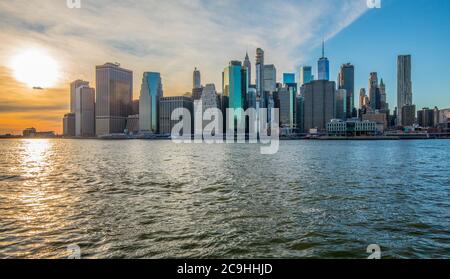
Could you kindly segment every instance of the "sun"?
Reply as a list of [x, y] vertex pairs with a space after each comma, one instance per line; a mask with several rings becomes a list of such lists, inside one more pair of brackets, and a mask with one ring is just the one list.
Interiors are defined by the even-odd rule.
[[16, 80], [25, 84], [31, 87], [47, 88], [55, 85], [59, 77], [59, 67], [57, 62], [53, 58], [43, 51], [33, 49], [29, 49], [13, 57], [11, 64]]

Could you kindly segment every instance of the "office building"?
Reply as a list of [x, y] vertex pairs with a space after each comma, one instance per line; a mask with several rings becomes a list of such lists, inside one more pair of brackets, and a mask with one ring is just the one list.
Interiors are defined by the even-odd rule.
[[296, 83], [295, 78], [295, 73], [283, 73], [283, 83], [284, 85], [288, 84], [292, 84]]
[[127, 119], [130, 114], [132, 105], [133, 85], [133, 72], [127, 69], [121, 68], [119, 64], [108, 63], [96, 67], [96, 126], [96, 135], [98, 136], [119, 133], [123, 133], [126, 127], [126, 123]]
[[70, 84], [70, 113], [75, 113], [76, 107], [76, 90], [78, 87], [85, 86], [89, 86], [89, 82], [87, 81], [80, 80], [76, 80], [71, 83]]
[[226, 119], [226, 109], [236, 109], [234, 117], [235, 121], [241, 121], [243, 116], [237, 109], [245, 109], [245, 97], [247, 88], [246, 81], [246, 68], [242, 66], [241, 61], [231, 61], [228, 66], [224, 68], [223, 75], [223, 86], [222, 90], [223, 94], [223, 101], [222, 105], [224, 117], [224, 122]]
[[[159, 116], [159, 121], [160, 133], [166, 135], [171, 134], [174, 126], [182, 120], [190, 118], [191, 122], [191, 127], [192, 127], [191, 131], [183, 131], [183, 133], [192, 134], [193, 124], [193, 103], [192, 98], [184, 96], [179, 96], [175, 97], [163, 97], [160, 99]], [[172, 120], [172, 113], [175, 111], [173, 110], [183, 108], [189, 110], [189, 117], [184, 115], [183, 114], [182, 119], [178, 120]]]
[[322, 57], [319, 59], [318, 64], [318, 80], [323, 80], [328, 81], [329, 79], [330, 74], [329, 67], [329, 62], [328, 58], [325, 57], [325, 52], [324, 43], [323, 41], [322, 48]]
[[312, 71], [312, 67], [310, 66], [303, 66], [300, 68], [300, 72], [299, 85], [300, 87], [305, 84], [311, 82], [313, 79]]
[[[397, 97], [398, 119], [399, 123], [409, 123], [410, 118], [404, 122], [402, 118], [403, 114], [403, 106], [409, 106], [413, 104], [412, 92], [411, 65], [411, 55], [399, 55], [397, 63]], [[410, 108], [405, 111], [410, 112]]]
[[252, 80], [252, 67], [251, 62], [248, 55], [248, 53], [247, 51], [244, 62], [244, 67], [246, 67], [247, 71], [247, 83], [249, 87], [251, 85], [253, 81]]
[[332, 119], [327, 125], [327, 132], [329, 136], [372, 136], [376, 134], [377, 130], [377, 123], [370, 121], [362, 121], [350, 120], [344, 121], [340, 119]]
[[262, 108], [266, 107], [265, 97], [264, 78], [264, 51], [260, 48], [259, 47], [256, 51], [256, 80], [257, 98], [257, 102], [259, 102], [259, 106]]
[[336, 93], [336, 118], [339, 119], [344, 120], [348, 119], [347, 110], [347, 102], [348, 98], [347, 97], [347, 93], [346, 89], [338, 89]]
[[276, 69], [274, 65], [264, 65], [264, 89], [266, 93], [266, 95], [271, 94], [276, 91], [277, 83], [277, 74]]
[[159, 100], [163, 95], [162, 82], [160, 73], [154, 72], [145, 72], [143, 76], [140, 95], [139, 106], [139, 127], [141, 132], [154, 133], [158, 133], [159, 129], [159, 115], [158, 117], [159, 109]]
[[346, 89], [346, 103], [345, 101], [346, 120], [356, 116], [354, 102], [355, 80], [354, 82], [355, 74], [355, 70], [353, 65], [349, 63], [341, 65], [340, 70], [338, 77], [338, 89]]
[[295, 95], [292, 94], [293, 91], [289, 90], [289, 87], [283, 86], [278, 88], [278, 89], [274, 94], [275, 107], [279, 108], [279, 124], [280, 128], [287, 128], [294, 129], [296, 125], [296, 120], [294, 115], [295, 107]]
[[67, 113], [69, 114], [65, 114], [63, 120], [63, 136], [68, 137], [73, 137], [76, 135], [75, 118], [75, 113]]
[[435, 118], [436, 113], [435, 109], [423, 108], [423, 109], [418, 111], [417, 114], [417, 120], [420, 127], [427, 128], [432, 128], [438, 125], [438, 124], [440, 124], [435, 122], [436, 116]]
[[81, 86], [76, 89], [76, 106], [75, 117], [76, 137], [94, 137], [95, 135], [95, 89], [87, 86]]
[[304, 128], [307, 133], [311, 129], [317, 129], [321, 131], [324, 131], [328, 122], [335, 118], [336, 112], [336, 86], [335, 82], [323, 80], [316, 80], [318, 81], [313, 81], [302, 86], [302, 90], [304, 98]]
[[416, 106], [414, 105], [404, 105], [402, 109], [401, 118], [401, 126], [411, 126], [415, 124], [416, 110]]
[[196, 67], [193, 73], [193, 89], [200, 88], [201, 88], [201, 74], [200, 72]]

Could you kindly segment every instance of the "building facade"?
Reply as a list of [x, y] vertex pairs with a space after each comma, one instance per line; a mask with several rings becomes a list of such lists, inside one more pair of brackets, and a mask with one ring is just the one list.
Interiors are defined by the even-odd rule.
[[[191, 124], [191, 131], [183, 131], [184, 134], [192, 134], [193, 124], [193, 102], [192, 98], [184, 96], [178, 96], [176, 97], [162, 97], [160, 100], [159, 114], [160, 130], [160, 134], [168, 135], [172, 133], [173, 127], [183, 119], [184, 120], [190, 118]], [[172, 114], [175, 110], [180, 108], [187, 109], [190, 115], [184, 115], [183, 113], [182, 119], [178, 120], [172, 120]]]
[[401, 126], [411, 126], [415, 124], [416, 122], [416, 106], [414, 105], [405, 105], [404, 107], [403, 105], [401, 116]]
[[303, 66], [300, 68], [300, 72], [299, 85], [300, 87], [305, 84], [310, 82], [313, 80], [312, 67], [310, 66]]
[[82, 86], [77, 88], [76, 93], [76, 101], [75, 124], [76, 137], [93, 137], [96, 135], [95, 124], [96, 123], [95, 116], [95, 89], [87, 86]]
[[318, 64], [318, 80], [323, 80], [328, 81], [330, 77], [329, 62], [328, 58], [325, 57], [325, 55], [324, 42], [322, 45], [322, 57], [319, 59]]
[[224, 117], [225, 122], [227, 113], [225, 109], [235, 109], [234, 116], [235, 121], [239, 122], [243, 119], [243, 115], [238, 109], [245, 109], [245, 99], [247, 87], [246, 82], [246, 68], [242, 66], [241, 62], [237, 61], [231, 61], [228, 66], [224, 69], [223, 76], [223, 86], [222, 90], [223, 94], [222, 99], [223, 104], [222, 105]]
[[346, 107], [345, 108], [346, 118], [349, 119], [356, 116], [354, 103], [355, 81], [354, 82], [355, 76], [355, 70], [353, 64], [348, 63], [341, 65], [340, 70], [338, 77], [338, 89], [346, 89], [346, 99], [345, 103]]
[[74, 137], [76, 136], [75, 117], [75, 113], [67, 113], [69, 114], [65, 114], [63, 120], [63, 136], [68, 137]]
[[126, 127], [126, 121], [131, 112], [133, 89], [133, 72], [127, 69], [121, 68], [119, 64], [108, 63], [96, 67], [96, 135], [98, 136], [119, 133], [123, 133]]
[[302, 86], [302, 90], [304, 98], [304, 128], [307, 133], [311, 129], [317, 129], [322, 131], [326, 130], [326, 124], [330, 121], [335, 118], [336, 112], [336, 86], [334, 82], [323, 80], [316, 80], [318, 81], [313, 81]]
[[71, 83], [70, 84], [70, 111], [71, 113], [75, 113], [76, 107], [76, 90], [78, 87], [85, 86], [89, 86], [89, 82], [87, 81], [80, 80], [76, 80]]
[[403, 114], [403, 106], [409, 106], [413, 104], [412, 90], [412, 86], [411, 71], [412, 73], [411, 64], [411, 55], [398, 55], [397, 70], [397, 98], [398, 118], [397, 116], [398, 123], [408, 123], [409, 121], [404, 122], [402, 118]]
[[156, 72], [145, 72], [143, 76], [140, 95], [139, 106], [139, 127], [141, 132], [158, 133], [159, 129], [159, 102], [163, 95], [162, 81], [160, 73]]
[[338, 89], [336, 93], [336, 118], [339, 119], [344, 120], [348, 119], [347, 110], [348, 106], [347, 105], [347, 99], [348, 101], [347, 94], [347, 90], [345, 89]]

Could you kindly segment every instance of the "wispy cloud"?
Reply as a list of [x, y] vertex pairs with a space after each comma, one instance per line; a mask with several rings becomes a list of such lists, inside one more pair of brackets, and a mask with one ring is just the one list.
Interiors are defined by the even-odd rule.
[[170, 95], [180, 94], [190, 90], [192, 85], [192, 71], [195, 66], [201, 69], [203, 82], [214, 82], [219, 89], [221, 82], [221, 72], [229, 60], [236, 59], [242, 60], [247, 49], [252, 57], [257, 46], [265, 49], [267, 62], [276, 64], [279, 72], [295, 70], [304, 61], [311, 50], [319, 44], [323, 37], [331, 38], [353, 22], [367, 10], [366, 0], [245, 0], [82, 0], [82, 9], [67, 9], [65, 0], [35, 0], [0, 1], [0, 63], [7, 66], [10, 56], [28, 47], [41, 47], [46, 49], [59, 60], [64, 71], [61, 86], [67, 87], [66, 82], [78, 78], [88, 79], [94, 83], [94, 66], [108, 61], [121, 62], [123, 66], [134, 71], [135, 87], [135, 97], [137, 97], [143, 71], [159, 71], [163, 74], [165, 94]]

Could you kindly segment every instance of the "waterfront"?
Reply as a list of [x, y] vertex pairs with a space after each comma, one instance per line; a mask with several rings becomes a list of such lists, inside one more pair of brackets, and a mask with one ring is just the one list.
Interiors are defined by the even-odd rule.
[[260, 145], [237, 144], [227, 145], [184, 144], [176, 145], [168, 141], [140, 141], [56, 140], [2, 140], [0, 144], [0, 258], [64, 258], [68, 256], [67, 245], [78, 244], [84, 258], [364, 258], [368, 244], [380, 244], [384, 258], [450, 258], [450, 140], [416, 141], [283, 141], [276, 155], [260, 155]]

